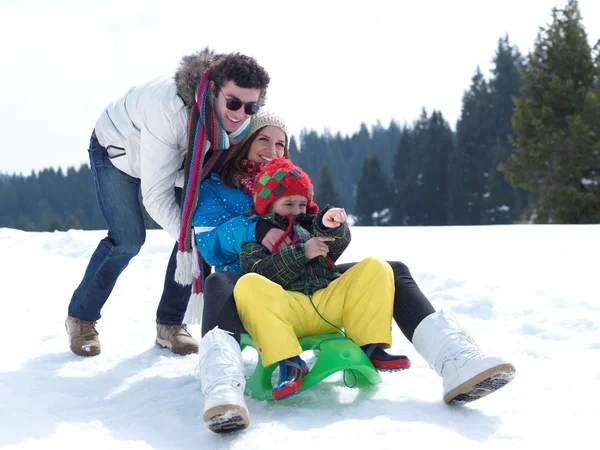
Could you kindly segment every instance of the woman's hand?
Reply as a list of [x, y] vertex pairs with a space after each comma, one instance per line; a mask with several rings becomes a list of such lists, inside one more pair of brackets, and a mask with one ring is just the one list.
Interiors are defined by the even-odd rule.
[[[266, 234], [264, 238], [261, 243], [271, 253], [273, 246], [282, 235], [285, 234], [285, 231], [277, 228], [271, 228]], [[292, 240], [288, 237], [284, 238], [276, 250], [279, 251], [292, 244]]]
[[321, 256], [326, 257], [329, 251], [329, 248], [326, 243], [328, 241], [333, 241], [336, 239], [332, 237], [313, 237], [307, 241], [304, 245], [304, 250], [305, 254], [308, 259], [312, 259]]
[[338, 228], [341, 224], [347, 220], [347, 216], [344, 208], [331, 208], [325, 212], [322, 218], [322, 223], [324, 227], [329, 228]]

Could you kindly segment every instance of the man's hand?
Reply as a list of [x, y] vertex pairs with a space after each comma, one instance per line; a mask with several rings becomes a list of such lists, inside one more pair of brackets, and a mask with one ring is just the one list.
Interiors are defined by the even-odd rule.
[[306, 257], [311, 260], [316, 257], [321, 256], [326, 257], [329, 251], [329, 248], [326, 243], [328, 241], [333, 241], [336, 239], [332, 237], [313, 237], [307, 241], [304, 245], [304, 249]]
[[[285, 234], [285, 231], [277, 228], [271, 228], [267, 233], [264, 238], [261, 244], [271, 252], [273, 246], [282, 235]], [[279, 245], [276, 250], [278, 251], [292, 244], [292, 240], [287, 236]]]
[[344, 208], [331, 208], [325, 212], [322, 218], [322, 223], [324, 227], [329, 228], [338, 228], [341, 224], [347, 220], [347, 216]]

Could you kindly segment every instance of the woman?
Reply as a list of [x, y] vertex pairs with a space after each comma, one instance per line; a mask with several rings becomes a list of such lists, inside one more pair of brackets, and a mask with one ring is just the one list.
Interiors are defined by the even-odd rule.
[[[271, 249], [284, 232], [251, 214], [254, 179], [263, 164], [275, 158], [288, 157], [288, 130], [282, 119], [271, 113], [262, 110], [253, 117], [247, 139], [233, 158], [228, 161], [220, 174], [215, 174], [201, 186], [194, 218], [196, 244], [206, 262], [215, 267], [216, 272], [206, 278], [204, 288], [205, 297], [200, 348], [200, 375], [205, 401], [205, 419], [212, 430], [218, 432], [244, 428], [249, 425], [249, 416], [243, 397], [245, 384], [244, 369], [239, 345], [240, 333], [244, 331], [238, 315], [233, 295], [233, 288], [241, 273], [239, 253], [244, 243], [255, 241]], [[514, 366], [500, 358], [483, 354], [468, 333], [460, 326], [452, 315], [436, 311], [414, 281], [407, 266], [400, 262], [389, 262], [394, 274], [394, 319], [402, 332], [418, 352], [443, 379], [443, 398], [447, 404], [463, 404], [480, 398], [496, 390], [513, 379], [515, 371]], [[337, 265], [339, 272], [344, 272], [356, 263]], [[284, 247], [291, 244], [290, 238], [284, 238], [279, 246]]]

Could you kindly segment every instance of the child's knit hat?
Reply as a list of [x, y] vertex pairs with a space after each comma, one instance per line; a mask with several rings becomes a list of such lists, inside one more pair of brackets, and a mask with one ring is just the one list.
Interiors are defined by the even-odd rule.
[[314, 188], [308, 175], [288, 159], [282, 158], [278, 158], [272, 160], [263, 166], [256, 178], [253, 198], [255, 210], [259, 215], [266, 215], [269, 205], [279, 198], [297, 195], [301, 195], [307, 198], [308, 202], [307, 207], [307, 214], [318, 214], [318, 206], [313, 202]]

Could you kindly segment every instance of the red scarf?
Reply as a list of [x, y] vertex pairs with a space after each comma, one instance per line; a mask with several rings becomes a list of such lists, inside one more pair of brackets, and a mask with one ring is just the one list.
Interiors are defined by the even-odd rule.
[[265, 163], [261, 162], [257, 162], [251, 161], [246, 159], [242, 161], [241, 166], [241, 173], [238, 177], [239, 184], [243, 191], [250, 195], [253, 199], [254, 195], [254, 189], [256, 176], [259, 174], [262, 168]]

